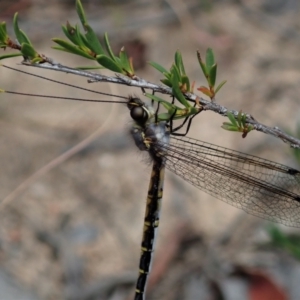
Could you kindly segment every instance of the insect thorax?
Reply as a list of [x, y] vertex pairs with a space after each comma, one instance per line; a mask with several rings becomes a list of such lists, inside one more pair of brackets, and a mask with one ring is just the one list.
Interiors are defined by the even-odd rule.
[[164, 149], [167, 144], [168, 146], [170, 133], [166, 127], [166, 122], [161, 122], [157, 123], [153, 123], [147, 124], [144, 128], [137, 124], [134, 124], [131, 130], [131, 134], [134, 140], [137, 147], [142, 151], [149, 151], [152, 156], [163, 156]]

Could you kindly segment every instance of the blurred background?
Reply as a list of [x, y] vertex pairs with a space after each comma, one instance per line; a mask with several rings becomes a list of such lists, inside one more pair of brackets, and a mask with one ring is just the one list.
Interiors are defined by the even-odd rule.
[[[145, 155], [138, 152], [129, 135], [130, 119], [126, 106], [117, 104], [83, 103], [16, 96], [1, 94], [0, 106], [0, 300], [21, 299], [39, 300], [132, 299], [137, 276], [145, 203], [151, 168]], [[169, 69], [177, 49], [182, 53], [187, 73], [197, 87], [205, 83], [196, 58], [198, 48], [204, 57], [207, 47], [214, 49], [218, 65], [218, 81], [228, 80], [216, 98], [219, 103], [229, 108], [249, 113], [266, 125], [277, 126], [295, 135], [299, 120], [300, 68], [300, 35], [299, 2], [295, 0], [231, 0], [216, 1], [202, 0], [110, 1], [82, 0], [88, 19], [101, 39], [107, 31], [116, 52], [123, 46], [133, 58], [137, 75], [151, 82], [158, 83], [162, 76], [146, 63], [153, 60]], [[249, 215], [207, 195], [167, 171], [165, 183], [165, 191], [155, 258], [148, 288], [148, 299], [254, 299], [300, 299], [300, 253], [299, 230], [269, 223]], [[75, 1], [0, 0], [0, 21], [6, 21], [9, 32], [13, 37], [12, 19], [15, 12], [19, 11], [19, 25], [29, 36], [39, 52], [65, 65], [72, 66], [86, 65], [87, 62], [77, 57], [53, 50], [51, 37], [63, 37], [60, 26], [66, 22], [79, 23], [75, 10]], [[219, 128], [226, 119], [211, 112], [202, 112], [193, 123], [189, 136], [226, 147], [270, 159], [299, 169], [296, 157], [290, 148], [281, 141], [257, 132], [252, 132], [245, 138]], [[21, 92], [99, 99], [99, 95], [81, 92], [0, 67], [1, 88]], [[142, 96], [138, 89], [100, 83], [87, 84], [86, 79], [64, 74], [21, 66], [21, 58], [3, 61], [3, 63], [20, 69], [96, 90], [126, 96], [130, 94]], [[60, 156], [90, 136], [92, 141], [66, 161], [57, 161]], [[57, 165], [55, 168], [30, 178], [44, 167]], [[20, 193], [18, 188], [22, 183], [24, 188]]]

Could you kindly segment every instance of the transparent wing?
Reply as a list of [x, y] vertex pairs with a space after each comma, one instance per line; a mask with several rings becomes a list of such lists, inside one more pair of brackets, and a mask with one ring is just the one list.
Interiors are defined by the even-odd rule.
[[249, 213], [259, 217], [281, 223], [289, 226], [300, 227], [300, 172], [294, 169], [274, 162], [250, 155], [228, 149], [186, 137], [171, 137], [170, 144], [156, 143], [155, 150], [165, 154], [166, 162], [166, 168], [178, 175], [190, 183], [209, 194]]

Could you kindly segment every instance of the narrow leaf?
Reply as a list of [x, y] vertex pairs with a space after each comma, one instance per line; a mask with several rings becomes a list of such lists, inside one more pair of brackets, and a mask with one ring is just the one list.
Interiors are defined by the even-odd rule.
[[76, 10], [79, 17], [82, 25], [83, 27], [87, 24], [87, 20], [85, 14], [82, 4], [80, 0], [76, 0]]
[[129, 59], [126, 52], [125, 51], [124, 47], [122, 47], [122, 48], [119, 55], [121, 63], [122, 69], [128, 71], [126, 72], [132, 73], [132, 72]]
[[52, 46], [54, 47], [50, 47], [53, 49], [66, 52], [69, 53], [74, 54], [74, 53], [70, 51], [63, 47], [57, 46]]
[[74, 38], [74, 33], [69, 31], [69, 24], [67, 21], [67, 26], [62, 25], [61, 27], [63, 32], [64, 32], [65, 35], [69, 40], [75, 44], [77, 44], [75, 39]]
[[172, 82], [168, 79], [161, 79], [160, 81], [164, 84], [169, 87], [172, 87]]
[[181, 53], [178, 51], [176, 51], [175, 56], [175, 65], [176, 65], [178, 69], [180, 74], [183, 75], [187, 74], [185, 73], [185, 69], [183, 64], [182, 57]]
[[175, 108], [175, 105], [155, 95], [147, 93], [144, 94], [144, 95], [154, 101], [163, 105], [166, 109], [167, 110], [169, 111], [170, 109]]
[[102, 54], [103, 54], [104, 56], [105, 52], [97, 36], [91, 27], [87, 24], [86, 24], [84, 28], [85, 28], [86, 32], [86, 39], [89, 45], [90, 49], [92, 49], [97, 55]]
[[168, 73], [168, 71], [163, 67], [157, 63], [153, 62], [149, 62], [150, 65], [157, 70], [162, 73]]
[[212, 49], [210, 48], [208, 48], [206, 52], [206, 66], [207, 72], [209, 75], [210, 71], [210, 70], [215, 63], [214, 54]]
[[172, 115], [173, 114], [167, 113], [160, 113], [159, 115], [158, 113], [157, 119], [158, 117], [158, 121], [169, 121]]
[[23, 56], [27, 57], [32, 60], [34, 58], [38, 57], [38, 54], [30, 44], [24, 43], [23, 43], [21, 47], [21, 52], [23, 55]]
[[109, 42], [108, 35], [106, 32], [104, 35], [104, 40], [106, 49], [109, 55], [112, 60], [116, 61], [116, 59], [115, 55], [114, 55]]
[[104, 69], [104, 67], [100, 66], [78, 66], [80, 67], [76, 67], [76, 69], [83, 70], [93, 70]]
[[164, 119], [159, 119], [162, 120], [168, 121], [170, 118], [170, 116], [174, 114], [175, 110], [181, 110], [180, 108], [173, 104], [168, 101], [165, 100], [161, 98], [156, 96], [156, 95], [145, 93], [145, 96], [156, 102], [161, 104], [168, 112], [167, 114], [160, 114], [160, 117]]
[[31, 43], [29, 39], [23, 31], [21, 30], [20, 29], [18, 25], [18, 13], [15, 13], [13, 21], [14, 27], [14, 31], [18, 41], [20, 44], [25, 43], [31, 45]]
[[237, 122], [239, 127], [243, 127], [244, 124], [242, 122], [242, 114], [240, 110], [237, 116]]
[[0, 60], [1, 60], [14, 57], [21, 56], [22, 56], [22, 53], [18, 52], [19, 53], [13, 53], [5, 55], [0, 56]]
[[236, 126], [234, 127], [239, 127], [237, 122], [234, 116], [231, 112], [228, 111], [227, 114], [228, 119], [231, 121], [232, 125]]
[[123, 73], [123, 71], [121, 67], [113, 60], [107, 56], [103, 55], [97, 55], [96, 58], [97, 62], [104, 67], [114, 72], [121, 73]]
[[203, 73], [206, 78], [208, 77], [208, 73], [205, 63], [203, 62], [199, 51], [197, 51], [197, 55], [198, 61], [199, 63]]
[[75, 28], [75, 34], [78, 47], [83, 51], [89, 53], [89, 49], [88, 44], [85, 37], [80, 31], [80, 29], [78, 25], [76, 25]]
[[172, 81], [172, 83], [175, 78], [178, 85], [178, 87], [180, 82], [181, 84], [181, 78], [179, 70], [176, 65], [173, 64], [170, 70]]
[[191, 106], [185, 98], [179, 87], [179, 82], [178, 82], [176, 77], [174, 76], [172, 79], [172, 92], [176, 99], [183, 105], [187, 108]]
[[218, 91], [224, 86], [227, 81], [225, 80], [223, 80], [218, 86], [215, 91], [215, 93], [216, 95]]
[[7, 23], [4, 22], [0, 23], [0, 42], [2, 42], [6, 44], [7, 42], [8, 37], [6, 29], [6, 24]]
[[223, 122], [223, 125], [226, 126], [232, 126], [232, 123], [228, 122]]
[[121, 66], [121, 61], [119, 57], [118, 56], [114, 56], [114, 60], [116, 64], [118, 64], [121, 68], [122, 64]]
[[32, 59], [31, 62], [31, 63], [36, 64], [34, 63], [39, 63], [43, 61], [43, 58], [39, 57], [36, 57]]
[[217, 68], [217, 64], [214, 64], [211, 68], [209, 74], [209, 81], [210, 87], [214, 87], [216, 80]]
[[66, 26], [62, 26], [62, 29], [67, 38], [75, 45], [77, 45], [79, 44], [78, 39], [78, 37], [76, 33], [76, 28], [73, 26], [68, 22], [67, 21]]
[[63, 48], [65, 48], [67, 52], [69, 52], [76, 55], [82, 56], [86, 58], [94, 60], [94, 57], [83, 51], [76, 46], [64, 40], [58, 39], [59, 38], [54, 38], [53, 41]]
[[254, 126], [250, 125], [247, 125], [247, 132], [249, 132], [253, 130], [254, 130]]
[[95, 52], [92, 50], [90, 45], [86, 38], [86, 35], [85, 35], [79, 31], [78, 34], [80, 39], [80, 43], [79, 48], [80, 48], [84, 51], [88, 53], [92, 56], [95, 56]]
[[247, 117], [246, 114], [242, 114], [241, 121], [244, 127], [245, 125], [246, 127], [246, 121]]
[[184, 85], [185, 87], [184, 93], [185, 92], [190, 92], [190, 81], [188, 77], [189, 76], [183, 75], [181, 79], [183, 87]]
[[23, 43], [26, 43], [32, 46], [32, 44], [28, 37], [23, 30], [20, 30], [20, 34], [23, 36], [23, 40], [26, 41]]
[[235, 127], [231, 125], [228, 125], [224, 124], [220, 127], [222, 128], [229, 131], [233, 131], [237, 132], [240, 130]]
[[5, 23], [4, 21], [0, 23], [0, 32], [5, 33], [6, 35], [7, 31], [6, 26], [6, 21]]

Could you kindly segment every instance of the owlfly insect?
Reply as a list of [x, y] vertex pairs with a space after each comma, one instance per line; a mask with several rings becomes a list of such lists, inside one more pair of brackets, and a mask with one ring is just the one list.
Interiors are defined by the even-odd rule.
[[[187, 133], [193, 118], [201, 111], [201, 107], [193, 106], [189, 111], [180, 109], [172, 102], [165, 103], [154, 95], [147, 95], [151, 100], [151, 104], [146, 104], [141, 98], [132, 96], [128, 97], [116, 96], [121, 100], [116, 102], [126, 104], [133, 122], [130, 132], [137, 147], [142, 151], [148, 152], [152, 162], [152, 169], [148, 191], [140, 258], [138, 279], [136, 285], [135, 300], [145, 299], [145, 292], [148, 276], [150, 272], [156, 234], [159, 223], [165, 168], [172, 172], [201, 190], [246, 212], [253, 215], [289, 226], [300, 227], [300, 171], [278, 163], [211, 144], [187, 137]], [[65, 97], [61, 97], [30, 94], [31, 97], [57, 98], [66, 99]], [[184, 120], [180, 126], [174, 128], [174, 121], [180, 119]], [[22, 93], [10, 91], [0, 90], [4, 93], [22, 95]], [[90, 101], [86, 99], [70, 98], [66, 100]], [[183, 133], [179, 132], [185, 124], [188, 129]], [[161, 107], [168, 108], [167, 114], [161, 111]], [[80, 87], [67, 84], [75, 89]], [[110, 94], [96, 92], [100, 94], [110, 96]], [[53, 79], [42, 78], [59, 83]], [[102, 100], [90, 100], [98, 102], [105, 102]]]

